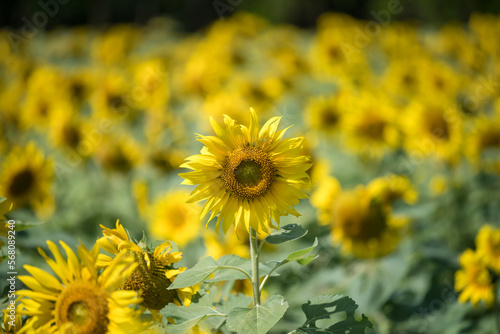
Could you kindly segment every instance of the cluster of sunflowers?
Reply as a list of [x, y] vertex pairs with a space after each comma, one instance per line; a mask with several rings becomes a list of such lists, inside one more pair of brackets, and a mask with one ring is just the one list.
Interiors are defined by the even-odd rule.
[[461, 291], [459, 299], [462, 303], [470, 300], [476, 306], [481, 300], [491, 307], [495, 303], [496, 293], [496, 285], [500, 271], [500, 229], [485, 224], [479, 231], [476, 240], [476, 250], [468, 249], [460, 256], [460, 262], [461, 268], [456, 274], [456, 280], [455, 285], [457, 290]]
[[[76, 254], [61, 240], [67, 260], [54, 243], [47, 241], [55, 260], [38, 250], [58, 279], [41, 269], [26, 264], [28, 275], [18, 277], [27, 289], [19, 291], [18, 315], [24, 315], [24, 333], [70, 332], [75, 325], [78, 333], [101, 333], [153, 331], [159, 310], [171, 302], [188, 306], [199, 286], [166, 289], [186, 267], [172, 267], [183, 258], [176, 248], [193, 250], [185, 253], [191, 265], [204, 255], [217, 259], [231, 253], [247, 258], [252, 250], [247, 237], [254, 230], [261, 241], [292, 216], [300, 216], [294, 205], [306, 210], [300, 224], [325, 235], [324, 249], [340, 248], [343, 259], [381, 259], [395, 252], [405, 238], [431, 226], [423, 218], [413, 231], [411, 209], [420, 197], [430, 201], [449, 201], [445, 196], [476, 176], [487, 178], [493, 188], [500, 180], [500, 39], [500, 19], [492, 15], [472, 14], [467, 25], [448, 24], [438, 29], [426, 29], [411, 23], [382, 24], [357, 20], [342, 14], [325, 13], [318, 20], [315, 32], [286, 25], [275, 26], [250, 13], [237, 13], [195, 34], [182, 34], [177, 23], [165, 18], [154, 19], [147, 26], [117, 25], [104, 30], [83, 27], [42, 32], [13, 49], [9, 42], [9, 31], [0, 31], [0, 195], [8, 200], [0, 203], [0, 218], [47, 221], [18, 235], [18, 245], [28, 251], [35, 239], [31, 231], [80, 233], [85, 241], [95, 239], [95, 229], [101, 222], [104, 234], [90, 250], [81, 243]], [[461, 269], [456, 273], [456, 288], [462, 302], [494, 304], [494, 286], [489, 268], [498, 274], [500, 257], [498, 231], [485, 226], [478, 234], [476, 253], [468, 249], [460, 258]], [[143, 229], [152, 239], [167, 240], [152, 250], [143, 241], [134, 243], [120, 223], [109, 230], [110, 217], [132, 223], [129, 229], [137, 234]], [[204, 146], [200, 154], [182, 161], [197, 149], [190, 132], [211, 133], [197, 138]], [[180, 167], [193, 170], [181, 175], [186, 185], [199, 185], [192, 193], [178, 186]], [[286, 129], [278, 130], [279, 117], [285, 126], [295, 125], [290, 131], [305, 138], [284, 139]], [[251, 295], [252, 286], [245, 283], [234, 289]], [[298, 201], [311, 195], [312, 208]], [[269, 120], [259, 131], [258, 116]], [[144, 309], [150, 309], [151, 319], [144, 317]], [[13, 328], [5, 321], [5, 331]], [[202, 223], [215, 229], [202, 229]], [[493, 190], [488, 196], [500, 195]]]

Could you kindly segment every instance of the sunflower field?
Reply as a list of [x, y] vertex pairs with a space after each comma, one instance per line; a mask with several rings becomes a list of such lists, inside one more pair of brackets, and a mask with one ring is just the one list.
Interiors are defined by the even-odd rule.
[[389, 9], [368, 22], [340, 13], [323, 13], [313, 29], [271, 23], [254, 14], [238, 11], [195, 33], [183, 32], [176, 21], [161, 16], [144, 25], [118, 24], [105, 28], [79, 27], [44, 30], [26, 26], [19, 30], [0, 30], [0, 216], [2, 333], [175, 333], [418, 334], [500, 333], [500, 109], [500, 15], [473, 13], [467, 23], [448, 23], [438, 27], [407, 21], [391, 21]]

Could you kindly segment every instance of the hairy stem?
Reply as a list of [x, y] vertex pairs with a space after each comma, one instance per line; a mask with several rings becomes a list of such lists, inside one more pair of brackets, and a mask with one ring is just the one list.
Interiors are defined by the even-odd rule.
[[253, 291], [254, 307], [260, 304], [260, 300], [259, 277], [259, 255], [257, 238], [257, 234], [255, 230], [250, 227], [249, 239], [250, 243], [250, 248], [252, 267], [252, 283]]

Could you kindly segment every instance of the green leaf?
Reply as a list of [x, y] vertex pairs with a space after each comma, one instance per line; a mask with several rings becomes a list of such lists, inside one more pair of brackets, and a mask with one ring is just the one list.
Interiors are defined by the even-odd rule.
[[299, 263], [299, 264], [304, 266], [308, 264], [314, 260], [314, 259], [318, 258], [318, 255], [313, 255], [313, 254], [306, 257], [302, 258], [296, 261]]
[[25, 223], [16, 220], [15, 225], [15, 229], [16, 231], [20, 231], [27, 230], [27, 229], [43, 225], [46, 222], [39, 222]]
[[318, 240], [316, 237], [313, 245], [307, 248], [290, 253], [285, 260], [289, 262], [302, 260], [302, 259], [306, 258], [306, 255], [310, 253], [318, 244]]
[[[248, 274], [251, 278], [251, 274], [252, 268], [250, 259], [243, 258], [239, 256], [230, 254], [223, 256], [217, 260], [219, 267], [214, 275], [215, 276], [211, 279], [206, 280], [206, 282], [217, 282], [222, 281], [233, 280], [248, 279], [248, 276], [247, 276], [239, 270], [227, 268], [228, 267], [234, 267], [242, 270]], [[271, 270], [271, 268], [263, 264], [259, 264], [259, 273], [260, 277], [267, 275]]]
[[225, 316], [213, 308], [209, 306], [192, 305], [188, 307], [181, 306], [177, 306], [173, 304], [169, 304], [162, 309], [161, 314], [166, 318], [174, 319], [175, 324], [165, 325], [166, 333], [177, 334], [184, 334], [188, 332], [196, 325], [208, 317], [219, 316]]
[[[325, 295], [312, 298], [307, 303], [302, 305], [302, 309], [306, 316], [306, 322], [294, 332], [297, 333], [306, 333], [310, 334], [315, 333], [342, 334], [348, 333], [351, 334], [364, 334], [366, 328], [372, 328], [372, 324], [368, 320], [366, 316], [362, 315], [362, 318], [359, 322], [354, 315], [355, 311], [358, 307], [353, 300], [346, 296], [338, 295]], [[326, 328], [319, 328], [316, 324], [317, 320], [336, 318], [344, 312], [346, 316], [344, 320], [338, 321]]]
[[298, 239], [306, 235], [308, 231], [301, 226], [297, 224], [289, 224], [282, 227], [277, 231], [266, 237], [264, 241], [270, 244], [278, 244], [288, 242], [293, 240]]
[[[203, 259], [193, 267], [178, 275], [173, 284], [168, 289], [175, 289], [195, 285], [204, 281], [209, 282], [216, 282], [228, 280], [248, 279], [251, 275], [251, 260], [234, 255], [227, 255], [222, 257], [216, 262], [211, 256]], [[267, 275], [272, 269], [263, 264], [259, 264], [259, 272], [261, 277]], [[215, 273], [214, 277], [211, 279], [208, 278]], [[273, 275], [278, 276], [278, 274]]]
[[165, 329], [165, 333], [170, 334], [186, 334], [196, 325], [203, 320], [204, 316], [200, 316], [195, 318], [194, 318], [176, 325], [168, 325], [164, 327]]
[[170, 285], [168, 289], [175, 289], [192, 286], [200, 283], [207, 279], [211, 275], [220, 267], [212, 257], [208, 257], [203, 259], [199, 262], [193, 267], [185, 271], [177, 276], [173, 284]]
[[227, 328], [232, 331], [242, 334], [262, 334], [266, 333], [281, 319], [288, 307], [288, 304], [282, 296], [278, 295], [274, 295], [263, 305], [258, 305], [252, 308], [236, 308], [231, 311], [227, 319]]

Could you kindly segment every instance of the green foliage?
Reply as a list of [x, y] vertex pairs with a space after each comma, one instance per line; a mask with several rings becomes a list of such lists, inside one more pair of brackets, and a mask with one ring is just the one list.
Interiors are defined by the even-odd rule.
[[264, 241], [270, 244], [279, 244], [291, 241], [302, 237], [306, 235], [308, 231], [298, 224], [289, 224], [282, 227], [277, 231], [271, 234], [264, 239]]
[[[205, 281], [208, 282], [215, 282], [231, 280], [246, 279], [251, 279], [251, 260], [234, 255], [222, 256], [217, 262], [211, 257], [204, 258], [193, 267], [178, 275], [176, 279], [169, 289], [176, 289], [195, 285]], [[261, 263], [259, 267], [261, 277], [267, 275], [272, 271], [269, 267]], [[210, 279], [209, 278], [212, 274], [214, 274], [214, 278]], [[221, 270], [225, 271], [217, 272]]]
[[[371, 322], [363, 315], [360, 321], [356, 320], [354, 313], [358, 307], [354, 301], [348, 297], [340, 295], [325, 295], [312, 298], [307, 303], [302, 305], [302, 309], [307, 318], [304, 324], [292, 333], [301, 334], [305, 333], [309, 334], [318, 333], [341, 334], [349, 333], [350, 334], [363, 334], [366, 328], [372, 328]], [[345, 312], [346, 318], [340, 321], [337, 321], [325, 328], [319, 327], [317, 324], [318, 320], [329, 319], [336, 314]]]
[[282, 296], [278, 295], [274, 295], [264, 304], [255, 306], [251, 308], [235, 308], [228, 315], [227, 324], [227, 328], [240, 334], [262, 334], [266, 333], [281, 319], [288, 307], [288, 304]]

